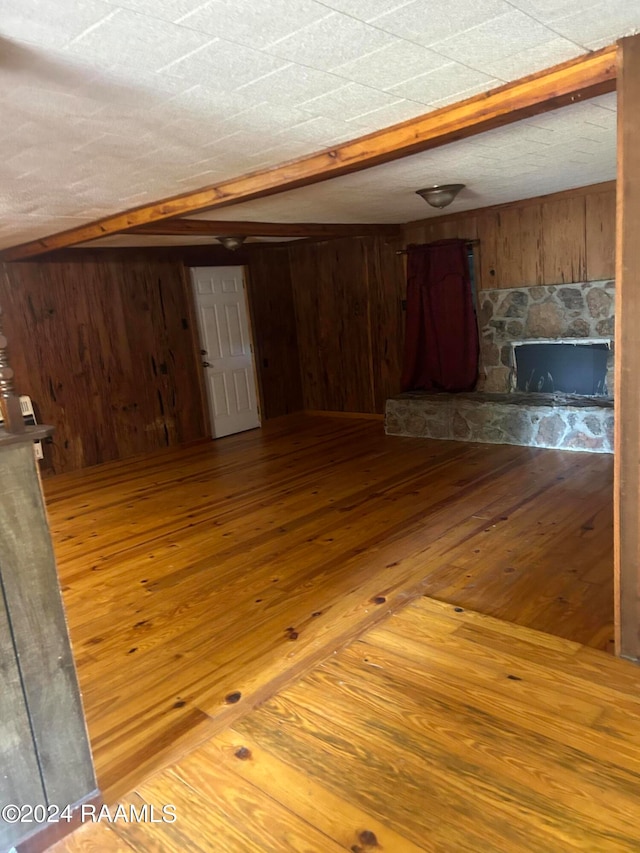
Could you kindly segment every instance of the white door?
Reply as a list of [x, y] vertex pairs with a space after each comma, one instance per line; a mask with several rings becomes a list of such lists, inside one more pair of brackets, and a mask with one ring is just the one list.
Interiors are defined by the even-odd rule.
[[250, 336], [242, 267], [200, 267], [191, 269], [205, 378], [213, 437], [217, 438], [260, 426], [252, 348]]

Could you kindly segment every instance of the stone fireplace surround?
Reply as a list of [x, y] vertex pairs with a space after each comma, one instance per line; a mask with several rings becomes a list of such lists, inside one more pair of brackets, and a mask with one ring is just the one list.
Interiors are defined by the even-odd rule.
[[515, 393], [515, 342], [608, 342], [611, 347], [607, 373], [607, 384], [610, 396], [613, 388], [614, 281], [589, 282], [480, 291], [478, 297], [478, 318], [480, 333], [480, 373], [477, 391], [464, 394], [423, 394], [416, 392], [400, 395], [387, 401], [384, 431], [388, 434], [602, 452], [613, 452], [613, 396], [590, 397], [562, 394]]

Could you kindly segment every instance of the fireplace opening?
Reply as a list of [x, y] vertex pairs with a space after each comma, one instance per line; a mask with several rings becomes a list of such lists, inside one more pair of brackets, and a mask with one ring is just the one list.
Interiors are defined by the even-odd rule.
[[518, 391], [549, 393], [560, 392], [579, 395], [604, 396], [608, 395], [607, 380], [607, 371], [610, 351], [608, 343], [528, 343], [515, 346], [516, 380], [516, 387]]

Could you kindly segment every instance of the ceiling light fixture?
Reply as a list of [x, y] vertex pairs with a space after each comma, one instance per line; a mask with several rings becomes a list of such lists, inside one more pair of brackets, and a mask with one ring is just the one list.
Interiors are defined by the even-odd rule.
[[464, 184], [449, 184], [447, 185], [436, 185], [432, 187], [423, 189], [416, 191], [430, 206], [437, 208], [443, 208], [449, 205], [455, 198], [458, 194], [465, 186]]
[[242, 246], [246, 238], [245, 236], [220, 236], [215, 238], [222, 244], [225, 249], [232, 251], [236, 250]]

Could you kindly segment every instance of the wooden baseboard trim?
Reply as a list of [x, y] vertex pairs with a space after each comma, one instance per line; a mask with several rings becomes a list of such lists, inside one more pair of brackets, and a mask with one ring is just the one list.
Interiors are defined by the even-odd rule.
[[83, 807], [92, 806], [98, 809], [103, 805], [103, 799], [101, 791], [95, 790], [73, 805], [71, 819], [43, 825], [18, 843], [14, 848], [17, 853], [42, 853], [77, 829], [82, 825]]
[[342, 412], [340, 411], [316, 410], [304, 410], [304, 414], [314, 416], [336, 417], [343, 418], [365, 419], [372, 420], [378, 420], [383, 421], [385, 416], [379, 413]]

